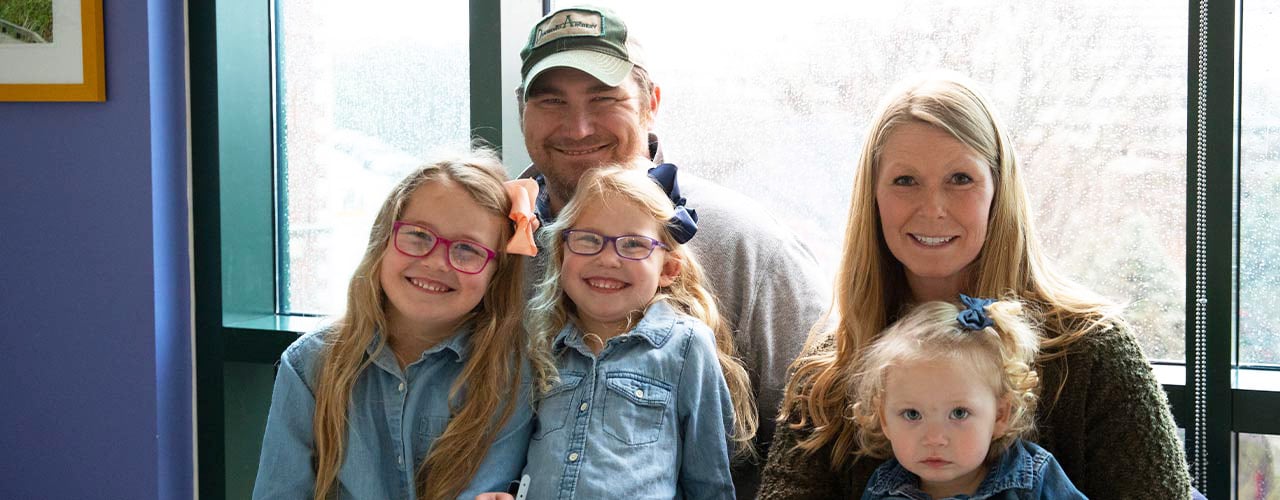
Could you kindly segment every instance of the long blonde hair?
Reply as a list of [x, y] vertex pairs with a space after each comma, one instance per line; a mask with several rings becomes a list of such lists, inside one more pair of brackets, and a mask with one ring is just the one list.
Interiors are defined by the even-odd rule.
[[980, 373], [998, 381], [993, 388], [997, 401], [1010, 405], [1006, 430], [999, 436], [995, 436], [988, 451], [987, 460], [996, 458], [1016, 439], [1026, 437], [1034, 430], [1034, 416], [1039, 378], [1033, 364], [1039, 345], [1038, 332], [1022, 316], [1021, 304], [1011, 299], [990, 304], [984, 309], [995, 324], [977, 331], [966, 330], [956, 319], [962, 309], [951, 303], [938, 301], [921, 304], [883, 331], [859, 360], [856, 378], [848, 389], [852, 402], [852, 417], [857, 423], [857, 455], [887, 459], [892, 453], [891, 444], [884, 433], [882, 420], [887, 369], [913, 362], [946, 359], [963, 361]]
[[[371, 229], [366, 251], [350, 282], [346, 312], [327, 334], [318, 378], [314, 421], [316, 478], [314, 497], [321, 500], [334, 496], [338, 472], [343, 463], [347, 432], [347, 412], [355, 382], [387, 343], [386, 298], [379, 279], [383, 256], [388, 250], [393, 224], [401, 215], [411, 196], [421, 187], [432, 182], [451, 182], [463, 189], [485, 210], [505, 220], [511, 205], [502, 185], [507, 176], [493, 153], [479, 149], [474, 157], [440, 161], [420, 167], [401, 181], [384, 201]], [[493, 265], [498, 266], [480, 302], [470, 314], [469, 357], [449, 392], [451, 417], [442, 435], [435, 440], [424, 462], [416, 469], [415, 484], [419, 499], [456, 498], [472, 479], [497, 434], [513, 412], [520, 386], [520, 367], [525, 355], [520, 320], [522, 308], [522, 257], [500, 251]], [[504, 223], [499, 240], [506, 242], [514, 230]], [[366, 355], [366, 348], [377, 338], [377, 347], [372, 355]]]
[[[551, 352], [551, 342], [572, 317], [576, 308], [560, 284], [565, 247], [560, 236], [564, 230], [571, 229], [589, 207], [597, 202], [630, 204], [664, 226], [658, 237], [668, 248], [668, 257], [680, 261], [680, 272], [671, 285], [659, 288], [649, 305], [664, 300], [677, 310], [706, 324], [714, 333], [718, 360], [729, 389], [735, 414], [734, 427], [735, 456], [749, 456], [755, 453], [751, 444], [758, 426], [757, 411], [749, 377], [743, 364], [738, 358], [729, 326], [721, 317], [714, 299], [704, 286], [705, 273], [688, 246], [677, 243], [666, 225], [674, 213], [673, 204], [663, 191], [646, 173], [643, 161], [636, 165], [600, 168], [583, 175], [572, 199], [560, 213], [556, 222], [544, 229], [541, 246], [550, 252], [545, 278], [539, 283], [529, 311], [532, 367], [540, 391], [544, 392], [557, 382], [558, 374]], [[689, 204], [696, 209], [696, 199]]]
[[[1045, 331], [1038, 359], [1039, 364], [1066, 354], [1085, 335], [1121, 323], [1117, 306], [1060, 276], [1049, 264], [1035, 235], [1027, 194], [1010, 139], [984, 96], [970, 83], [956, 76], [935, 76], [902, 85], [887, 96], [864, 144], [856, 171], [832, 309], [826, 317], [839, 316], [829, 331], [811, 335], [805, 354], [794, 362], [778, 420], [793, 420], [795, 426], [813, 425], [814, 431], [798, 445], [811, 453], [831, 443], [832, 467], [841, 468], [855, 451], [855, 428], [842, 414], [848, 403], [846, 390], [856, 373], [853, 367], [861, 352], [911, 299], [902, 264], [890, 253], [883, 237], [874, 193], [881, 149], [893, 132], [906, 123], [927, 124], [946, 132], [985, 158], [996, 186], [983, 246], [972, 268], [964, 291], [975, 296], [1012, 296], [1021, 301]], [[828, 336], [834, 338], [834, 351], [813, 352]]]

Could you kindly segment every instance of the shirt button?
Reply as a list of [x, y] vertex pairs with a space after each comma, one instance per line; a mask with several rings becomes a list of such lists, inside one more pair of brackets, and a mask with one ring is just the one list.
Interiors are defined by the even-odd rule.
[[636, 397], [643, 398], [644, 396], [644, 391], [640, 389], [636, 389], [634, 393]]
[[585, 411], [588, 409], [588, 403], [584, 402], [582, 402], [579, 408], [580, 412]]
[[575, 452], [569, 454], [568, 459], [571, 462], [575, 462], [579, 459], [579, 454]]
[[403, 465], [403, 457], [402, 455], [398, 455], [397, 459], [399, 464], [402, 465]]
[[405, 389], [405, 384], [402, 382], [401, 382], [398, 387], [399, 392], [403, 392]]

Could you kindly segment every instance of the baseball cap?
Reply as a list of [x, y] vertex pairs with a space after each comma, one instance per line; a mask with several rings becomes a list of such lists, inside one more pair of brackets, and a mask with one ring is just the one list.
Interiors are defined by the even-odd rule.
[[522, 66], [522, 87], [527, 88], [543, 71], [558, 67], [574, 68], [587, 73], [609, 86], [618, 86], [631, 72], [634, 66], [644, 67], [642, 49], [629, 33], [626, 25], [616, 14], [608, 9], [590, 6], [576, 6], [558, 10], [546, 16], [535, 25], [530, 33], [528, 42], [521, 52]]

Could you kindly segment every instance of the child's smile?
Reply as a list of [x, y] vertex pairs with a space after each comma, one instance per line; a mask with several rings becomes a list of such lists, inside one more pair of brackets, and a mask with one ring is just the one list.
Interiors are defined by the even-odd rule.
[[[655, 248], [647, 259], [633, 260], [621, 257], [616, 251], [614, 241], [608, 241], [596, 255], [579, 255], [565, 248], [561, 280], [566, 295], [574, 302], [582, 329], [606, 339], [624, 332], [652, 300], [659, 287], [670, 283], [672, 278], [663, 276], [664, 267], [669, 255], [661, 248]], [[586, 206], [572, 228], [597, 233], [604, 236], [636, 235], [659, 239], [661, 227], [641, 208], [626, 202], [607, 202], [595, 201]]]
[[630, 285], [627, 283], [616, 279], [600, 277], [589, 277], [584, 280], [589, 286], [597, 291], [604, 293], [610, 293], [614, 291], [620, 290]]
[[[481, 300], [497, 265], [489, 261], [478, 274], [461, 273], [450, 266], [447, 245], [442, 242], [423, 257], [412, 257], [397, 249], [393, 240], [384, 252], [380, 268], [380, 281], [387, 299], [385, 309], [394, 335], [400, 332], [429, 337], [436, 340], [453, 333], [460, 320], [472, 311]], [[412, 194], [399, 219], [411, 224], [409, 231], [429, 230], [443, 238], [472, 241], [491, 248], [497, 246], [503, 220], [482, 208], [457, 184], [442, 181], [425, 184]]]
[[455, 289], [438, 281], [422, 278], [415, 278], [411, 277], [407, 279], [415, 286], [425, 292], [434, 294], [451, 292]]

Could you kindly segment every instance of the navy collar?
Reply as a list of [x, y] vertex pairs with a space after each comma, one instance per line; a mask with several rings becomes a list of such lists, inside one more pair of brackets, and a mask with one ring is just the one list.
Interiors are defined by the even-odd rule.
[[554, 218], [551, 214], [549, 195], [546, 185], [545, 177], [539, 172], [533, 179], [537, 182], [539, 189], [539, 193], [535, 203], [535, 214], [538, 218], [540, 223], [540, 227], [545, 227], [554, 222]]

